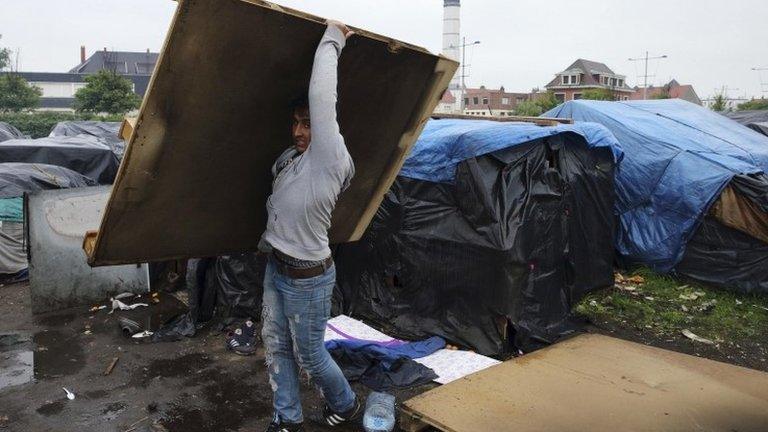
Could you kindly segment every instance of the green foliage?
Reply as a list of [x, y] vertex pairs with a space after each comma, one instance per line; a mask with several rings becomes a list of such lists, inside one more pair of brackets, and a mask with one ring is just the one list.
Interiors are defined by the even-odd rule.
[[759, 99], [753, 99], [747, 102], [742, 103], [738, 106], [738, 110], [742, 111], [743, 110], [768, 110], [768, 99], [763, 98]]
[[582, 99], [589, 100], [614, 101], [615, 99], [614, 93], [611, 90], [603, 88], [598, 88], [594, 89], [586, 89], [582, 95]]
[[7, 73], [0, 76], [0, 112], [18, 112], [36, 107], [39, 103], [40, 98], [42, 91], [37, 87], [29, 85], [25, 79], [14, 73]]
[[531, 116], [533, 117], [541, 115], [543, 111], [540, 105], [533, 101], [525, 101], [518, 104], [515, 110], [515, 114], [519, 116]]
[[664, 90], [658, 93], [654, 93], [651, 97], [651, 99], [669, 99], [671, 98], [669, 92], [666, 90]]
[[714, 101], [711, 107], [713, 111], [720, 112], [725, 111], [727, 106], [727, 100], [724, 94], [720, 93], [718, 93], [713, 97], [713, 101]]
[[120, 121], [124, 118], [118, 115], [102, 116], [97, 116], [90, 114], [79, 114], [62, 112], [42, 111], [28, 113], [24, 112], [18, 113], [0, 113], [0, 122], [6, 122], [18, 128], [21, 132], [34, 138], [39, 138], [48, 136], [55, 124], [61, 121], [86, 120], [113, 121]]
[[559, 105], [559, 103], [556, 98], [554, 92], [550, 91], [545, 92], [547, 93], [540, 94], [535, 97], [534, 101], [541, 109], [542, 113], [548, 111], [553, 108]]
[[11, 52], [9, 49], [5, 48], [0, 48], [0, 70], [2, 70], [6, 68], [10, 65], [10, 56]]
[[133, 91], [131, 81], [119, 75], [113, 71], [102, 70], [85, 78], [86, 86], [78, 90], [75, 95], [75, 108], [77, 112], [123, 114], [139, 107], [141, 100]]
[[621, 327], [628, 327], [666, 337], [680, 337], [682, 329], [689, 329], [698, 335], [717, 341], [731, 341], [735, 343], [748, 343], [756, 337], [764, 337], [768, 328], [768, 299], [764, 296], [736, 293], [688, 281], [681, 281], [671, 277], [657, 274], [646, 268], [641, 268], [632, 273], [645, 279], [642, 283], [630, 283], [589, 294], [577, 305], [576, 310], [596, 322], [610, 322]]

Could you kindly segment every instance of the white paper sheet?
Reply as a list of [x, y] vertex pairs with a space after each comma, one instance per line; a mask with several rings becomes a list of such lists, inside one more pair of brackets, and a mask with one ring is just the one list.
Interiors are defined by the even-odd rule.
[[[500, 363], [496, 360], [473, 352], [443, 349], [436, 352], [429, 356], [414, 360], [432, 369], [439, 376], [434, 382], [445, 384]], [[376, 330], [360, 321], [344, 315], [340, 315], [329, 320], [329, 325], [326, 329], [325, 340], [347, 339], [346, 335], [358, 339], [382, 342], [390, 341], [394, 338]], [[338, 331], [333, 330], [335, 327]]]

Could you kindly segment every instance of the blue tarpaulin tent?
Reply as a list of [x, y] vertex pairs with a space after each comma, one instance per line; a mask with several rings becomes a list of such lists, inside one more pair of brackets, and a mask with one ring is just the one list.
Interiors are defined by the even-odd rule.
[[[617, 208], [620, 218], [620, 227], [617, 239], [617, 251], [630, 262], [643, 263], [661, 271], [670, 271], [683, 259], [687, 242], [691, 239], [706, 213], [735, 176], [751, 175], [759, 177], [768, 171], [768, 138], [710, 110], [681, 100], [670, 99], [626, 102], [611, 102], [578, 100], [565, 103], [542, 115], [547, 117], [570, 118], [579, 121], [599, 123], [609, 129], [620, 143], [624, 158], [617, 173]], [[759, 192], [755, 199], [768, 199]]]

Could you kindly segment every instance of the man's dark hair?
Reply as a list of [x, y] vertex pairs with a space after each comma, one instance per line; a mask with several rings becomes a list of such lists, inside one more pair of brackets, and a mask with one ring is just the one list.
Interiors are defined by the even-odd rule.
[[297, 110], [302, 110], [304, 109], [309, 110], [309, 106], [308, 93], [304, 92], [299, 96], [292, 101], [290, 105], [291, 111], [294, 112]]

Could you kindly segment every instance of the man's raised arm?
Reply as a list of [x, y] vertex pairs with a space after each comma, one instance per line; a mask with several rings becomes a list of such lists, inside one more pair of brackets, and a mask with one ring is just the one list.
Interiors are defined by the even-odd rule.
[[346, 39], [353, 34], [345, 25], [339, 22], [329, 20], [327, 29], [316, 50], [309, 90], [309, 101], [312, 142], [308, 150], [312, 158], [322, 162], [330, 163], [340, 159], [346, 151], [344, 140], [340, 133], [337, 117], [337, 109], [338, 59], [346, 43]]

